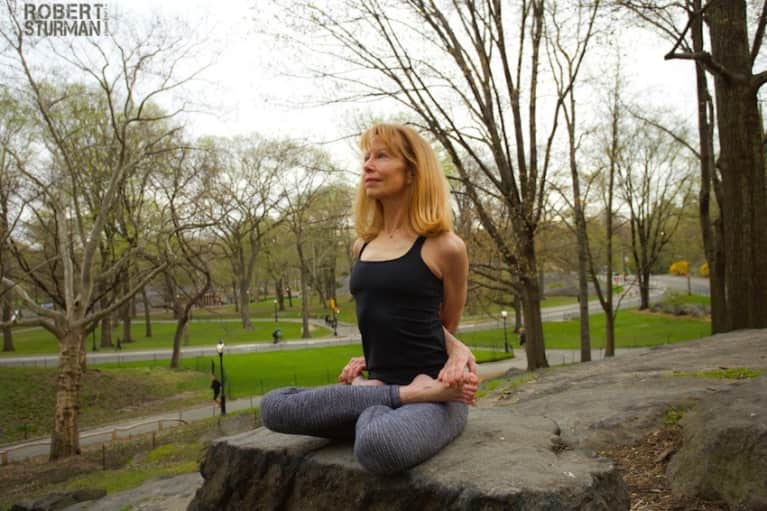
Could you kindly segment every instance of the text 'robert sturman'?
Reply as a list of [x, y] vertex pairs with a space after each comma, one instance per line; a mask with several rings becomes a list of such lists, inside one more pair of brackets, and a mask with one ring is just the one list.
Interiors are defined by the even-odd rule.
[[107, 34], [107, 3], [24, 3], [23, 8], [23, 31], [26, 36], [98, 36]]

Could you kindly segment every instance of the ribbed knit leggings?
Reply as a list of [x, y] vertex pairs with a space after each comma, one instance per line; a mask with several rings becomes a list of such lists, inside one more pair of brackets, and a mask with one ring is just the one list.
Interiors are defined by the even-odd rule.
[[370, 472], [378, 474], [394, 474], [416, 465], [432, 457], [462, 432], [467, 422], [468, 406], [458, 402], [401, 404], [398, 385], [370, 386], [355, 386], [341, 384], [309, 389], [291, 387], [274, 390], [263, 397], [260, 405], [262, 424], [275, 432], [335, 438], [354, 438], [354, 453], [361, 465]]

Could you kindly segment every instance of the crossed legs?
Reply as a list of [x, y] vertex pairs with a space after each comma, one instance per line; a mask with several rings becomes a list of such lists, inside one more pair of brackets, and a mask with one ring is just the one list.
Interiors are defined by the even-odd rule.
[[[426, 376], [419, 376], [409, 386], [387, 385], [335, 385], [311, 389], [293, 388], [277, 389], [265, 395], [261, 402], [261, 418], [266, 427], [277, 432], [336, 438], [355, 438], [354, 452], [361, 465], [372, 473], [389, 474], [399, 472], [429, 459], [461, 433], [465, 426], [468, 413], [466, 403], [459, 401], [465, 393], [472, 393], [470, 383], [467, 390], [448, 389], [442, 384]], [[430, 398], [446, 402], [428, 402]]]

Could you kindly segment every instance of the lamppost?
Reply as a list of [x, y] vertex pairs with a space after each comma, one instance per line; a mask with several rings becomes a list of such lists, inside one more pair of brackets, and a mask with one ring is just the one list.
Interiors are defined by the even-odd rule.
[[278, 302], [276, 299], [273, 301], [274, 305], [274, 320], [276, 324], [278, 321]]
[[226, 399], [225, 395], [226, 391], [225, 381], [225, 377], [223, 361], [224, 347], [224, 343], [223, 339], [220, 339], [216, 347], [219, 357], [220, 362], [221, 384], [221, 415], [226, 415]]
[[501, 315], [503, 319], [504, 339], [504, 347], [505, 353], [509, 353], [509, 349], [507, 333], [507, 319], [508, 313], [506, 310], [502, 310]]

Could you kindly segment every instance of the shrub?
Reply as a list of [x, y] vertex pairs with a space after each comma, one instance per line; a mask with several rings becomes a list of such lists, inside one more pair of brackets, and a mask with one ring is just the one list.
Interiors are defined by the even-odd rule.
[[690, 266], [688, 260], [680, 260], [672, 263], [669, 269], [669, 273], [680, 276], [685, 276], [689, 274]]
[[708, 277], [709, 275], [709, 266], [707, 262], [704, 262], [704, 263], [700, 265], [698, 272], [701, 277]]

